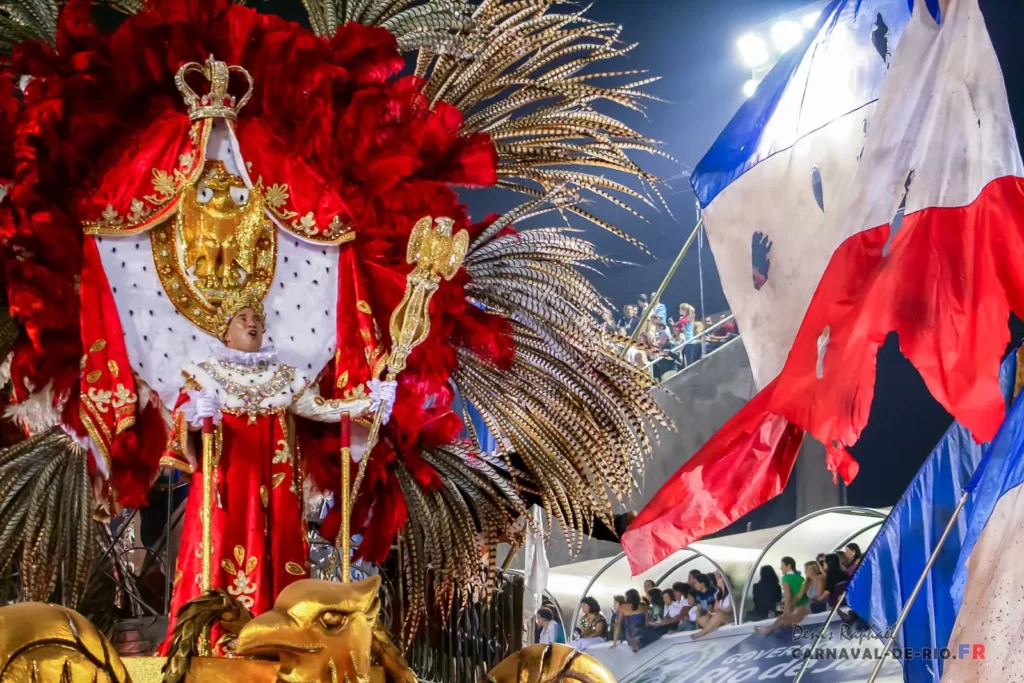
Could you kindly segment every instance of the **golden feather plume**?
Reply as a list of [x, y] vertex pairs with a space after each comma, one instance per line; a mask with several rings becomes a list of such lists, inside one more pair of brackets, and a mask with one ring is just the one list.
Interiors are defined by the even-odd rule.
[[92, 499], [86, 452], [76, 444], [59, 428], [54, 428], [0, 451], [0, 576], [16, 565], [19, 571], [19, 592], [22, 600], [43, 602], [53, 599], [59, 575], [63, 577], [61, 603], [75, 609], [84, 594], [96, 557], [92, 516]]

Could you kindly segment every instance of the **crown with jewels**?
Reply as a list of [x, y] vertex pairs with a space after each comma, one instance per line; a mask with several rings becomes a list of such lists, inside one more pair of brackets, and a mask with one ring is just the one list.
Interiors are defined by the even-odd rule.
[[[237, 119], [237, 114], [250, 98], [253, 90], [253, 81], [251, 76], [243, 67], [235, 65], [229, 66], [210, 55], [205, 63], [189, 62], [180, 67], [175, 77], [175, 83], [184, 98], [191, 120], [219, 117], [232, 120]], [[244, 76], [248, 84], [248, 89], [240, 100], [228, 93], [230, 72], [237, 72]], [[185, 78], [188, 73], [198, 73], [203, 75], [210, 84], [209, 92], [200, 96], [186, 83]]]

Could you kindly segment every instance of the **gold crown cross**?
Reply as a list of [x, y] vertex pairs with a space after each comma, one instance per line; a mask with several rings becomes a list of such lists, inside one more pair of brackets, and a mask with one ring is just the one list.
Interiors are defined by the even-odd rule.
[[[210, 55], [204, 64], [192, 62], [181, 65], [175, 77], [175, 83], [183, 97], [192, 121], [204, 118], [213, 118], [218, 117], [233, 120], [237, 119], [237, 114], [245, 105], [251, 97], [253, 89], [253, 81], [251, 76], [243, 67], [235, 65], [229, 66]], [[230, 73], [234, 71], [243, 75], [249, 86], [244, 95], [238, 100], [228, 92]], [[188, 73], [198, 73], [203, 75], [210, 84], [209, 92], [200, 96], [186, 83], [185, 78]]]

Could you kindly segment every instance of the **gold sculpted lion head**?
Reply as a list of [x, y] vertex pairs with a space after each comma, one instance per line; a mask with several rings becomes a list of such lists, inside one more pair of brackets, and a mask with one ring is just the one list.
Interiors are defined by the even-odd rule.
[[354, 683], [368, 683], [370, 678], [371, 648], [374, 642], [374, 630], [380, 609], [379, 592], [381, 579], [375, 576], [356, 583], [344, 584], [313, 580], [300, 580], [286, 587], [279, 595], [273, 609], [253, 619], [240, 632], [235, 653], [242, 656], [274, 656], [281, 662], [277, 679], [283, 683], [349, 682]]

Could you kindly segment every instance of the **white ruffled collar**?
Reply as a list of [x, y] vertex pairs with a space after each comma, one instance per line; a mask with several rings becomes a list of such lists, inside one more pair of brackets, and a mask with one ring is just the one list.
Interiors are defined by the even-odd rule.
[[239, 351], [222, 344], [211, 344], [210, 349], [213, 357], [220, 362], [225, 362], [245, 367], [255, 367], [261, 364], [269, 364], [277, 361], [277, 353], [276, 348], [270, 345], [263, 346], [259, 351], [251, 352]]

